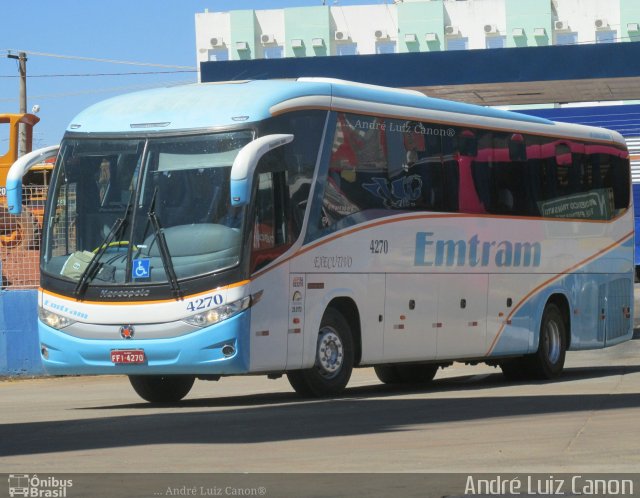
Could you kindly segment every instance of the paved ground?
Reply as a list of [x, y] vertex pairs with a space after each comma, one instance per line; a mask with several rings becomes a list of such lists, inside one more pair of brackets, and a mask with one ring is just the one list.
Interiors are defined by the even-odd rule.
[[0, 381], [0, 472], [445, 472], [640, 472], [640, 339], [607, 350], [569, 354], [566, 373], [559, 382], [507, 383], [495, 368], [458, 365], [440, 372], [430, 388], [403, 390], [380, 385], [371, 369], [356, 370], [346, 394], [338, 399], [302, 400], [295, 396], [285, 379], [273, 381], [262, 377], [230, 378], [215, 382], [199, 381], [183, 404], [168, 407], [150, 405], [138, 399], [125, 377], [87, 377]]

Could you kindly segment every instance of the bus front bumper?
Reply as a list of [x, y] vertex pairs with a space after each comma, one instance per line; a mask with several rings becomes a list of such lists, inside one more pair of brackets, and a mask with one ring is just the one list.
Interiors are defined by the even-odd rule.
[[[195, 332], [173, 338], [153, 339], [102, 340], [77, 338], [38, 322], [42, 362], [47, 372], [54, 375], [115, 374], [147, 374], [156, 375], [191, 374], [230, 375], [248, 373], [250, 364], [249, 357], [249, 323], [250, 311], [248, 310], [227, 320]], [[140, 363], [115, 363], [112, 359], [112, 351], [135, 351], [144, 353], [144, 361]]]

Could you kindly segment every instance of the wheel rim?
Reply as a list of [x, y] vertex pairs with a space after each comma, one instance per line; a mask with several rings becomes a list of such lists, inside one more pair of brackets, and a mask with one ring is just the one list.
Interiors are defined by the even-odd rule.
[[547, 353], [548, 360], [552, 364], [556, 364], [560, 358], [561, 352], [561, 343], [560, 330], [558, 325], [555, 321], [551, 320], [546, 323], [544, 339], [545, 343], [544, 345]]
[[332, 327], [323, 327], [320, 331], [317, 350], [316, 367], [321, 375], [325, 378], [330, 379], [336, 377], [341, 371], [344, 360], [344, 346], [337, 332]]

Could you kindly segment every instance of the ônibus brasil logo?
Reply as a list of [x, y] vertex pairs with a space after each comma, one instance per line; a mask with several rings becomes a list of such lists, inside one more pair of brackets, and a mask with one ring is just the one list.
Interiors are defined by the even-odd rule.
[[22, 474], [9, 474], [8, 480], [9, 496], [12, 497], [20, 496], [27, 497], [50, 498], [63, 498], [67, 497], [67, 489], [73, 486], [72, 479], [61, 479], [51, 476], [40, 478], [36, 475]]

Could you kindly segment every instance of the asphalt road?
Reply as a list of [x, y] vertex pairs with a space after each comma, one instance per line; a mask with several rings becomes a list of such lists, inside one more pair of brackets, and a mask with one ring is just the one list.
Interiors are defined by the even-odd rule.
[[380, 385], [371, 369], [357, 369], [343, 397], [320, 400], [302, 400], [295, 395], [285, 379], [271, 380], [261, 377], [229, 378], [216, 382], [199, 381], [181, 405], [155, 406], [138, 399], [125, 377], [79, 377], [0, 381], [0, 472], [251, 472], [419, 472], [546, 472], [640, 472], [640, 339], [605, 350], [569, 354], [564, 376], [556, 382], [507, 383], [496, 368], [456, 365], [440, 372], [430, 387], [401, 389]]

